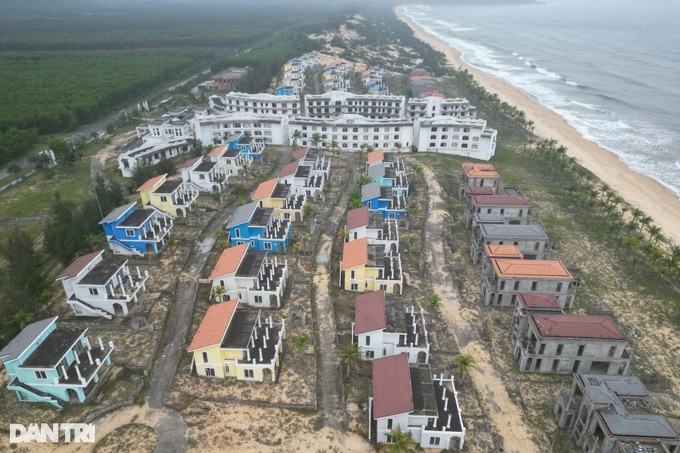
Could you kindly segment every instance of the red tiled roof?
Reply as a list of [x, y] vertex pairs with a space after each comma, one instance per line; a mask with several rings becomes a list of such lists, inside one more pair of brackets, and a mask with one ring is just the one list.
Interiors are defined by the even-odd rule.
[[363, 226], [367, 226], [369, 222], [369, 210], [367, 206], [362, 206], [362, 207], [351, 210], [347, 212], [347, 216], [346, 227], [349, 230]]
[[519, 195], [473, 195], [472, 197], [475, 205], [480, 206], [529, 206], [529, 204], [523, 196]]
[[533, 293], [518, 293], [518, 300], [522, 307], [529, 309], [537, 308], [552, 309], [562, 309], [558, 301], [554, 296], [549, 294]]
[[308, 152], [309, 147], [304, 147], [306, 148], [299, 148], [295, 151], [293, 152], [292, 157], [297, 160], [301, 159], [301, 158], [305, 157]]
[[265, 196], [270, 195], [276, 186], [278, 182], [278, 178], [274, 178], [260, 183], [253, 194], [251, 198], [255, 200]]
[[361, 334], [377, 330], [386, 328], [385, 301], [384, 291], [380, 290], [358, 295], [355, 297], [355, 334]]
[[573, 278], [561, 260], [528, 260], [506, 259], [491, 259], [492, 263], [496, 271], [496, 274], [500, 277], [551, 278], [568, 279]]
[[384, 157], [384, 152], [382, 149], [378, 149], [368, 153], [367, 156], [367, 163], [370, 164], [378, 162], [383, 161]]
[[342, 270], [344, 270], [364, 264], [368, 263], [368, 245], [366, 237], [352, 241], [344, 243], [342, 259]]
[[209, 156], [213, 156], [219, 154], [220, 154], [226, 149], [228, 145], [226, 144], [218, 146], [217, 146], [213, 148], [209, 154]]
[[296, 171], [299, 163], [299, 161], [295, 161], [295, 162], [290, 163], [283, 166], [278, 176], [280, 178], [295, 174]]
[[493, 195], [494, 193], [493, 188], [486, 186], [469, 186], [467, 189], [468, 194], [471, 195]]
[[473, 168], [466, 170], [468, 177], [477, 177], [494, 178], [498, 178], [500, 177], [498, 173], [492, 169], [489, 170], [476, 168]]
[[220, 256], [211, 273], [208, 279], [213, 279], [222, 276], [235, 273], [243, 257], [248, 249], [249, 243], [242, 244], [225, 249]]
[[626, 338], [624, 337], [610, 318], [606, 316], [574, 315], [538, 315], [530, 315], [542, 336], [550, 337], [591, 338], [600, 339], [607, 339], [622, 340]]
[[95, 258], [103, 253], [103, 249], [77, 258], [55, 279], [60, 280], [66, 278], [72, 278], [79, 274], [86, 266], [92, 262]]
[[185, 163], [182, 167], [182, 169], [190, 168], [191, 167], [197, 162], [203, 158], [201, 157], [197, 157], [195, 158], [190, 160]]
[[222, 342], [230, 322], [239, 302], [237, 299], [232, 300], [213, 305], [209, 307], [202, 321], [187, 350], [189, 352], [218, 344]]
[[372, 364], [373, 374], [372, 390], [373, 388], [373, 417], [377, 419], [394, 415], [411, 412], [414, 410], [409, 366], [407, 354], [401, 354], [373, 360]]
[[487, 254], [490, 258], [495, 258], [522, 259], [523, 255], [517, 246], [513, 245], [505, 245], [489, 244], [485, 244], [485, 250]]
[[150, 179], [137, 189], [137, 191], [140, 191], [145, 190], [151, 188], [166, 177], [167, 173], [155, 177]]

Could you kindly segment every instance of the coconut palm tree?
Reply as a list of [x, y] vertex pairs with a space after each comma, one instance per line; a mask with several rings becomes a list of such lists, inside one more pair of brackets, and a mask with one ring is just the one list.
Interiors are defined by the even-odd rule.
[[463, 355], [457, 355], [453, 360], [456, 365], [458, 369], [459, 378], [461, 385], [464, 380], [465, 376], [469, 371], [471, 369], [475, 367], [476, 362], [473, 356], [469, 354]]
[[292, 134], [293, 142], [292, 141], [292, 146], [293, 148], [297, 148], [298, 146], [298, 141], [301, 137], [302, 139], [302, 131], [298, 129], [295, 129]]
[[329, 147], [332, 152], [337, 155], [337, 154], [339, 150], [339, 145], [337, 141], [338, 140], [333, 139], [329, 144]]
[[292, 338], [292, 347], [291, 345], [292, 350], [297, 351], [304, 350], [309, 345], [313, 344], [311, 337], [308, 333], [299, 334]]
[[415, 201], [411, 201], [406, 208], [406, 210], [407, 214], [411, 217], [416, 217], [418, 216], [420, 212], [420, 208], [419, 204]]
[[21, 307], [14, 315], [11, 322], [17, 327], [22, 330], [32, 321], [34, 316], [33, 313], [24, 311]]
[[642, 234], [643, 229], [646, 228], [650, 227], [653, 221], [652, 217], [651, 216], [643, 215], [640, 219], [640, 227], [639, 234]]
[[348, 238], [349, 240], [350, 235], [349, 231], [344, 228], [338, 232], [338, 239], [341, 239], [343, 242], [347, 242]]
[[392, 441], [388, 449], [389, 453], [405, 453], [409, 452], [409, 445], [412, 440], [412, 433], [409, 431], [402, 431], [399, 425], [396, 430], [391, 431], [390, 436]]
[[356, 344], [351, 344], [341, 349], [340, 355], [342, 362], [347, 365], [347, 375], [349, 376], [352, 366], [357, 364], [361, 358], [361, 354]]
[[315, 147], [318, 151], [319, 146], [319, 142], [320, 144], [322, 140], [322, 137], [320, 133], [319, 132], [315, 132], [312, 136], [310, 141]]
[[222, 286], [216, 286], [210, 291], [211, 300], [218, 302], [222, 300], [222, 296], [226, 291], [226, 289]]

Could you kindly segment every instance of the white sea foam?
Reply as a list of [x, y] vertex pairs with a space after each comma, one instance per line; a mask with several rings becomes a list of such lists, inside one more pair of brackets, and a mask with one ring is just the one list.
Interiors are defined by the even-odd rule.
[[[574, 91], [562, 86], [549, 83], [555, 80], [563, 80], [565, 85], [576, 87], [581, 85], [532, 62], [538, 59], [525, 57], [517, 52], [510, 52], [504, 54], [477, 43], [452, 35], [460, 25], [438, 19], [430, 20], [431, 12], [423, 19], [413, 19], [428, 32], [440, 38], [452, 47], [460, 51], [462, 59], [468, 64], [492, 75], [503, 79], [534, 97], [538, 102], [561, 116], [585, 138], [612, 152], [634, 170], [652, 177], [680, 196], [680, 161], [668, 158], [667, 150], [673, 148], [673, 139], [662, 127], [636, 119], [627, 118], [625, 121], [604, 106], [590, 102], [586, 91], [574, 100]], [[560, 86], [565, 90], [564, 94], [559, 92]], [[518, 59], [509, 59], [510, 54]]]

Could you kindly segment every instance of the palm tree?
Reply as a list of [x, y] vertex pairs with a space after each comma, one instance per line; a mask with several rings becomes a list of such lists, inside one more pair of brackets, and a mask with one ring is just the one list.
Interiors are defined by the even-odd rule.
[[399, 153], [402, 147], [402, 143], [400, 142], [395, 142], [394, 145], [395, 149], [396, 147], [397, 153]]
[[388, 450], [391, 453], [405, 453], [410, 451], [409, 446], [412, 440], [412, 433], [409, 431], [402, 431], [399, 425], [396, 430], [391, 431], [391, 440], [392, 442]]
[[292, 338], [292, 346], [291, 346], [294, 351], [304, 350], [307, 346], [313, 344], [311, 337], [308, 333], [303, 333], [296, 336]]
[[463, 355], [457, 355], [453, 360], [456, 365], [457, 365], [459, 377], [461, 384], [464, 380], [465, 376], [469, 370], [475, 367], [476, 362], [473, 356], [469, 354]]
[[307, 202], [308, 203], [305, 203], [302, 210], [304, 217], [307, 217], [314, 214], [315, 210], [315, 208], [311, 203]]
[[222, 298], [222, 296], [226, 291], [226, 289], [222, 286], [216, 286], [210, 291], [211, 300], [220, 302]]
[[352, 365], [356, 365], [361, 358], [361, 354], [356, 344], [351, 344], [342, 349], [340, 355], [342, 362], [347, 365], [347, 375], [349, 376], [351, 369]]
[[416, 217], [419, 215], [420, 211], [420, 207], [416, 201], [411, 201], [406, 208], [406, 210], [407, 214], [411, 217]]
[[427, 301], [431, 306], [435, 307], [439, 305], [441, 301], [441, 296], [438, 294], [434, 293], [427, 297]]
[[343, 242], [347, 242], [348, 238], [349, 240], [350, 235], [349, 231], [344, 228], [338, 232], [338, 239], [341, 239]]
[[223, 250], [228, 248], [231, 246], [230, 242], [226, 239], [221, 239], [216, 242], [216, 246], [221, 249]]
[[336, 155], [339, 150], [339, 146], [338, 142], [334, 139], [329, 143], [329, 147], [331, 151]]
[[20, 173], [22, 169], [20, 165], [15, 163], [15, 164], [10, 165], [7, 169], [9, 172], [14, 174], [16, 179], [18, 178], [18, 174]]
[[298, 141], [301, 137], [302, 139], [302, 131], [298, 129], [295, 129], [292, 134], [293, 142], [292, 141], [292, 146], [293, 148], [297, 148], [298, 146]]
[[22, 330], [32, 321], [34, 316], [33, 313], [24, 311], [21, 307], [14, 315], [11, 322], [21, 330]]
[[648, 227], [652, 224], [653, 220], [651, 216], [643, 215], [640, 219], [640, 227], [639, 234], [642, 234], [643, 228]]
[[321, 134], [319, 132], [315, 132], [312, 136], [310, 141], [315, 147], [318, 151], [318, 146], [319, 144], [322, 140]]

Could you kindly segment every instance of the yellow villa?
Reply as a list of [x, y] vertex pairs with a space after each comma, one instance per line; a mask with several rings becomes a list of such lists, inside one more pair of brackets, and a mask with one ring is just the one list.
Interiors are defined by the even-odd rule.
[[192, 203], [198, 198], [199, 191], [195, 186], [190, 183], [186, 183], [181, 180], [167, 180], [167, 173], [150, 179], [137, 189], [140, 194], [143, 206], [152, 206], [161, 211], [176, 217], [185, 217], [190, 208]]
[[278, 178], [274, 178], [260, 183], [251, 197], [254, 202], [257, 202], [259, 207], [266, 208], [273, 208], [275, 214], [283, 219], [298, 222], [303, 220], [303, 207], [307, 199], [305, 192], [297, 188], [293, 189], [291, 185], [280, 182]]
[[259, 382], [268, 381], [276, 382], [281, 361], [282, 345], [285, 328], [284, 322], [274, 323], [271, 317], [262, 319], [260, 311], [239, 308], [239, 300], [235, 299], [211, 306], [207, 311], [187, 351], [193, 354], [192, 367], [199, 376], [221, 378], [234, 377], [238, 380], [255, 381]]
[[382, 290], [390, 294], [401, 294], [403, 285], [400, 257], [398, 253], [388, 252], [386, 254], [382, 245], [369, 245], [367, 237], [344, 243], [343, 254], [340, 264], [341, 268], [339, 286], [345, 290], [362, 292]]

